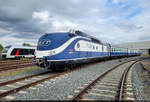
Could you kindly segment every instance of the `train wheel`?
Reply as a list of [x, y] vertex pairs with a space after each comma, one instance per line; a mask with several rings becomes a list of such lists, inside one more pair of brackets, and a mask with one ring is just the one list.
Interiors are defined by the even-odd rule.
[[50, 65], [48, 69], [50, 69], [50, 70], [55, 72], [56, 70], [56, 66], [57, 65], [53, 64], [51, 65]]
[[71, 69], [72, 69], [76, 68], [76, 64], [72, 64], [70, 65]]
[[73, 69], [72, 64], [65, 64], [64, 71], [67, 71]]

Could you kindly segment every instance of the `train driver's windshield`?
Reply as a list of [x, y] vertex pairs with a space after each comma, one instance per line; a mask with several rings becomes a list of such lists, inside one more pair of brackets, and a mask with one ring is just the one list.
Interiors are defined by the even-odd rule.
[[3, 51], [3, 53], [7, 53], [7, 52], [11, 46], [6, 46]]

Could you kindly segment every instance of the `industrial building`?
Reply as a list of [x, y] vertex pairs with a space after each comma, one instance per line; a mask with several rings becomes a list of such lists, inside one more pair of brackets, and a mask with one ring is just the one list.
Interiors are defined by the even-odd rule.
[[144, 41], [140, 42], [131, 42], [127, 43], [117, 44], [117, 46], [124, 47], [132, 49], [135, 49], [141, 51], [142, 55], [150, 55], [150, 41]]

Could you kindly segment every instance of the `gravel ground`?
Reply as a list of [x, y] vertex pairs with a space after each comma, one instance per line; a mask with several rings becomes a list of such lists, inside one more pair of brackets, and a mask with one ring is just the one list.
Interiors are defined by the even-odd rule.
[[150, 58], [142, 61], [140, 62], [143, 64], [144, 68], [150, 72]]
[[[37, 89], [27, 89], [23, 90], [27, 93], [20, 94], [22, 93], [17, 93], [10, 96], [12, 96], [16, 98], [13, 100], [71, 100], [67, 97], [70, 95], [75, 95], [74, 90], [82, 86], [88, 82], [86, 81], [88, 81], [92, 80], [96, 78], [105, 71], [111, 68], [117, 64], [121, 63], [121, 61], [119, 60], [112, 60], [110, 61], [102, 62], [92, 65], [87, 66], [87, 68], [82, 69], [57, 78], [47, 81], [43, 83], [42, 82], [43, 86], [35, 86], [33, 87]], [[122, 63], [124, 61], [126, 61], [122, 59]], [[133, 56], [132, 58], [129, 59], [133, 59]]]
[[133, 84], [134, 95], [136, 100], [150, 100], [150, 73], [146, 72], [148, 71], [143, 70], [142, 66], [140, 65], [142, 64], [137, 63], [135, 66], [135, 67], [132, 73], [133, 73], [132, 78], [133, 76], [132, 80]]
[[[48, 70], [46, 69], [43, 68], [39, 69], [33, 70], [29, 72], [29, 71], [25, 73], [21, 73], [13, 76], [6, 77], [2, 77], [0, 78], [0, 82], [5, 82], [6, 81], [15, 79], [27, 76], [35, 74], [42, 72], [46, 72]], [[22, 70], [21, 68], [20, 70]], [[13, 74], [13, 71], [12, 72]]]

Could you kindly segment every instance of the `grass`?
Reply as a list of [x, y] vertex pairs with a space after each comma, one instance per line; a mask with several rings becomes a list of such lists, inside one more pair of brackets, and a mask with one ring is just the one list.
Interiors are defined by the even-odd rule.
[[8, 77], [17, 75], [26, 73], [37, 70], [42, 69], [40, 67], [36, 66], [32, 67], [28, 67], [15, 70], [12, 71], [12, 70], [5, 72], [2, 73], [1, 72], [0, 77]]

